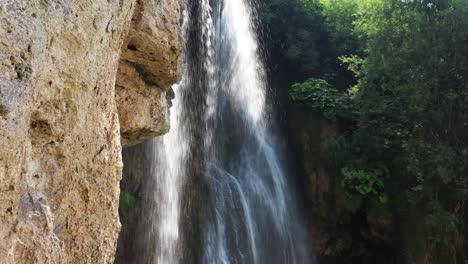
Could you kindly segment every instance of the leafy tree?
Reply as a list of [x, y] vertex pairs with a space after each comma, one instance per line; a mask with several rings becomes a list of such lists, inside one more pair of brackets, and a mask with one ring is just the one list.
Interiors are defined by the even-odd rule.
[[309, 76], [326, 80], [342, 91], [354, 82], [354, 77], [341, 62], [339, 56], [348, 55], [353, 48], [351, 43], [345, 52], [340, 50], [347, 45], [343, 35], [339, 39], [334, 37], [331, 30], [332, 26], [327, 23], [324, 11], [324, 6], [317, 0], [266, 0], [260, 2], [259, 11], [261, 19], [268, 37], [264, 41], [269, 54], [270, 63], [275, 76], [280, 76], [282, 85], [288, 87], [294, 82], [307, 80]]
[[[442, 250], [430, 251], [436, 248], [461, 250], [455, 235], [439, 239], [433, 234], [461, 234], [460, 225], [452, 224], [462, 220], [463, 214], [460, 208], [466, 198], [467, 186], [466, 177], [467, 173], [466, 158], [463, 153], [468, 144], [467, 110], [468, 100], [468, 67], [467, 63], [468, 47], [466, 43], [468, 35], [468, 2], [455, 0], [425, 1], [408, 1], [382, 0], [372, 2], [372, 6], [367, 5], [365, 10], [358, 11], [355, 25], [355, 32], [365, 43], [365, 56], [361, 59], [348, 60], [359, 75], [359, 82], [355, 89], [355, 101], [361, 112], [353, 138], [354, 145], [362, 160], [370, 167], [379, 162], [384, 162], [389, 169], [390, 176], [386, 191], [395, 202], [394, 207], [398, 208], [403, 203], [421, 208], [420, 221], [430, 227], [420, 241], [427, 250], [426, 258], [440, 259]], [[424, 260], [412, 254], [407, 254], [408, 261], [418, 263]], [[445, 263], [455, 263], [454, 253], [445, 256]], [[403, 222], [408, 215], [403, 211], [396, 209], [396, 213]], [[436, 226], [433, 222], [442, 218], [451, 220]]]
[[[341, 119], [345, 116], [355, 119], [354, 125], [348, 128], [351, 135], [346, 138], [353, 153], [347, 163], [337, 162], [345, 187], [369, 199], [378, 199], [385, 196], [393, 209], [394, 216], [400, 221], [400, 232], [407, 263], [422, 263], [428, 261], [439, 263], [454, 263], [462, 253], [460, 238], [463, 232], [463, 208], [467, 195], [468, 155], [468, 41], [468, 0], [363, 0], [359, 1], [343, 0], [322, 0], [322, 10], [331, 43], [337, 43], [332, 56], [338, 56], [355, 75], [358, 81], [349, 94], [345, 96], [326, 82], [312, 79], [300, 84], [293, 85], [289, 96], [296, 102], [306, 103], [329, 119]], [[334, 74], [321, 74], [312, 75], [326, 80]], [[335, 76], [341, 76], [337, 68], [333, 68]], [[377, 174], [375, 168], [386, 168]], [[350, 115], [345, 114], [347, 110], [352, 111]]]

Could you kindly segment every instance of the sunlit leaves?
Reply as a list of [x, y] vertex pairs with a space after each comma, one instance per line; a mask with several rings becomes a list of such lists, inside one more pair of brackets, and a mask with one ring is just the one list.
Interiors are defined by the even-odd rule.
[[[359, 81], [345, 97], [323, 81], [311, 80], [294, 86], [289, 96], [296, 102], [304, 103], [321, 112], [328, 118], [341, 117], [347, 106], [352, 106], [359, 115], [352, 115], [356, 122], [349, 129], [346, 139], [326, 143], [329, 162], [339, 170], [344, 189], [354, 198], [359, 197], [376, 201], [398, 201], [399, 205], [420, 207], [421, 216], [418, 220], [426, 229], [426, 245], [421, 247], [436, 251], [432, 257], [440, 263], [453, 263], [458, 226], [461, 217], [460, 208], [468, 192], [468, 151], [468, 0], [363, 0], [359, 1], [345, 0], [321, 0], [328, 28], [334, 40], [342, 40], [340, 59]], [[376, 170], [378, 163], [389, 169], [381, 176]], [[342, 153], [346, 153], [347, 162], [343, 162]], [[353, 205], [365, 206], [364, 201]]]
[[350, 99], [346, 94], [338, 92], [338, 91], [325, 81], [320, 79], [310, 79], [303, 83], [297, 83], [292, 86], [289, 95], [292, 101], [299, 103], [305, 104], [322, 113], [326, 118], [334, 120], [338, 117], [347, 118], [352, 118], [356, 113], [355, 109]]

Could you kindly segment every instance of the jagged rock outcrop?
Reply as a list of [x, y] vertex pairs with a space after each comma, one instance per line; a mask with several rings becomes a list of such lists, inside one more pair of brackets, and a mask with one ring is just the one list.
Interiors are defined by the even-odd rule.
[[168, 97], [171, 93], [155, 87], [151, 87], [145, 83], [133, 65], [127, 62], [121, 62], [119, 66], [119, 70], [117, 78], [116, 95], [116, 100], [118, 105], [119, 117], [121, 121], [121, 127], [122, 143], [124, 146], [133, 145], [145, 139], [165, 134], [169, 131], [169, 110], [171, 97]]
[[146, 221], [140, 217], [142, 213], [142, 184], [150, 182], [146, 178], [151, 176], [149, 165], [155, 154], [149, 146], [154, 143], [150, 141], [140, 144], [143, 140], [167, 133], [170, 127], [169, 120], [169, 109], [174, 95], [171, 86], [179, 81], [181, 73], [182, 31], [183, 16], [182, 9], [183, 0], [163, 0], [161, 1], [137, 1], [130, 32], [124, 43], [116, 83], [116, 97], [121, 125], [122, 145], [126, 147], [123, 152], [124, 164], [125, 164], [121, 186], [120, 216], [122, 223], [122, 229], [119, 236], [116, 263], [138, 263], [139, 255], [152, 253], [140, 251], [147, 248], [138, 244], [137, 236], [147, 236], [137, 229], [138, 221]]
[[[118, 218], [119, 185], [122, 169], [120, 131], [125, 136], [124, 143], [128, 144], [168, 131], [169, 86], [178, 80], [180, 45], [177, 29], [182, 15], [179, 1], [55, 0], [0, 0], [0, 149], [0, 253], [0, 263], [113, 263], [116, 243], [120, 226]], [[117, 73], [119, 71], [117, 92], [115, 85]], [[119, 113], [122, 125], [120, 130]]]
[[130, 31], [124, 43], [119, 68], [119, 72], [116, 84], [116, 90], [118, 109], [120, 117], [122, 136], [122, 142], [124, 146], [134, 145], [146, 139], [167, 133], [169, 129], [169, 113], [170, 101], [173, 97], [171, 86], [180, 80], [180, 62], [182, 47], [181, 31], [183, 20], [183, 1], [168, 0], [156, 1], [144, 1], [138, 0], [136, 6]]

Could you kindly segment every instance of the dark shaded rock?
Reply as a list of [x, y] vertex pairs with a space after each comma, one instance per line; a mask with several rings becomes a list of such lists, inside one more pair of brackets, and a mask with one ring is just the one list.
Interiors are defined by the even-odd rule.
[[[340, 134], [340, 128], [338, 124], [324, 118], [321, 114], [306, 106], [294, 105], [288, 110], [289, 122], [289, 137], [294, 154], [294, 158], [299, 165], [300, 180], [306, 203], [305, 209], [308, 214], [311, 246], [320, 264], [336, 264], [357, 263], [361, 264], [382, 263], [398, 263], [393, 248], [395, 241], [394, 236], [393, 219], [387, 208], [370, 204], [365, 204], [357, 210], [353, 211], [348, 208], [349, 199], [341, 186], [341, 180], [337, 171], [329, 166], [324, 148], [324, 144], [327, 140]], [[367, 201], [360, 201], [361, 204]]]

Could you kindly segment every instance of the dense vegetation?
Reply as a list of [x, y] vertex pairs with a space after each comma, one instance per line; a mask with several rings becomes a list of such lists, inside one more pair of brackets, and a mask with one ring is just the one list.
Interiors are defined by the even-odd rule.
[[323, 143], [328, 156], [328, 161], [347, 196], [342, 210], [349, 215], [364, 211], [368, 216], [376, 208], [390, 215], [396, 226], [399, 252], [407, 263], [463, 263], [463, 243], [468, 180], [468, 0], [267, 0], [259, 7], [269, 37], [266, 42], [275, 74], [282, 76], [282, 85], [291, 86], [289, 94], [293, 102], [306, 105], [341, 125], [340, 135]]

